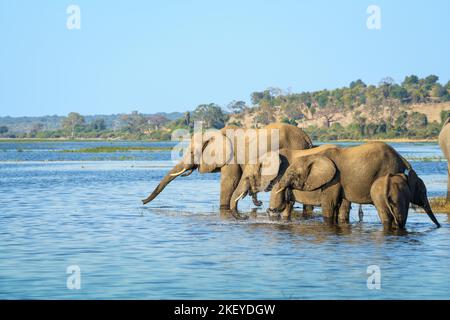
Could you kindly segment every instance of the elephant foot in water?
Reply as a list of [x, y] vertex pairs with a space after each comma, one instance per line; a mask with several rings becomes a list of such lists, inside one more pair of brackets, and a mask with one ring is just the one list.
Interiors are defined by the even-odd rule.
[[252, 201], [254, 205], [258, 207], [262, 206], [263, 203], [261, 203], [263, 202], [257, 199], [257, 195], [256, 193], [252, 193]]
[[237, 220], [247, 220], [249, 217], [247, 215], [243, 215], [239, 213], [237, 209], [223, 208], [221, 206], [220, 212], [220, 216], [223, 218], [233, 218]]

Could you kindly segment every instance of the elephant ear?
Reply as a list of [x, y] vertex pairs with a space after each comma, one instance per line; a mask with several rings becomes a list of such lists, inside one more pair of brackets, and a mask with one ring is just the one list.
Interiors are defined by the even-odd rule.
[[259, 173], [261, 178], [261, 182], [259, 188], [260, 192], [266, 190], [274, 179], [278, 176], [279, 171], [281, 162], [278, 152], [269, 152], [264, 154], [260, 160], [259, 169]]
[[307, 177], [304, 185], [303, 190], [308, 191], [312, 191], [317, 189], [321, 187], [332, 180], [336, 173], [336, 167], [334, 163], [329, 158], [322, 156], [313, 156], [308, 159], [306, 164], [308, 169]]
[[202, 173], [209, 173], [214, 171], [222, 167], [230, 162], [232, 158], [233, 154], [233, 147], [230, 139], [225, 135], [218, 131], [210, 131], [204, 133], [203, 138], [201, 157], [200, 161], [199, 170]]

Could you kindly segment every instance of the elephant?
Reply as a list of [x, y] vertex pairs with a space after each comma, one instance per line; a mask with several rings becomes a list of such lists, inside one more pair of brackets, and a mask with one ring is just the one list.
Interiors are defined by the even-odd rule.
[[[273, 189], [272, 192], [280, 193], [288, 188], [303, 191], [313, 191], [320, 190], [324, 192], [327, 188], [334, 187], [338, 183], [340, 187], [340, 196], [347, 206], [351, 203], [366, 204], [373, 204], [370, 193], [372, 185], [378, 178], [391, 174], [403, 173], [407, 170], [413, 172], [411, 165], [390, 146], [382, 142], [371, 142], [359, 146], [343, 148], [331, 148], [316, 154], [296, 159], [288, 168], [281, 179]], [[414, 173], [410, 183], [418, 194], [425, 193], [413, 198], [412, 203], [422, 207], [437, 226], [440, 226], [426, 200], [426, 188], [419, 188], [420, 182]], [[349, 221], [348, 210], [337, 210], [339, 203], [330, 203], [323, 216], [332, 221]], [[277, 203], [271, 203], [268, 208], [273, 212], [283, 212], [288, 201], [284, 201], [281, 205]]]
[[408, 184], [408, 180], [406, 175], [402, 173], [393, 175], [391, 174], [378, 178], [372, 185], [370, 193], [373, 203], [376, 208], [381, 221], [386, 229], [389, 229], [393, 226], [404, 230], [410, 205], [411, 193]]
[[450, 162], [449, 164], [450, 158], [450, 127], [449, 122], [450, 124], [450, 118], [448, 118], [444, 124], [439, 135], [439, 145], [444, 155], [447, 160], [448, 173], [447, 188], [447, 194], [446, 196], [447, 202], [450, 202]]
[[[238, 201], [250, 193], [254, 197], [258, 192], [269, 191], [274, 183], [281, 177], [289, 165], [296, 159], [300, 157], [315, 154], [331, 148], [338, 148], [334, 145], [329, 144], [305, 150], [280, 149], [279, 152], [270, 152], [261, 156], [256, 163], [247, 164], [243, 167], [243, 171], [241, 179], [232, 196], [232, 200], [230, 206], [230, 210], [237, 211]], [[312, 200], [310, 199], [306, 200], [309, 195], [300, 198], [298, 193], [297, 195], [296, 200], [304, 204], [304, 209], [306, 210], [305, 205], [316, 205], [320, 204], [320, 201]], [[301, 199], [305, 199], [305, 201], [301, 201]]]
[[373, 202], [384, 225], [389, 228], [394, 220], [396, 228], [404, 229], [407, 219], [410, 202], [423, 208], [428, 214], [431, 220], [439, 227], [441, 226], [433, 214], [428, 200], [426, 187], [424, 182], [417, 175], [412, 168], [407, 175], [403, 174], [389, 174], [383, 177], [378, 178], [371, 187], [371, 195]]
[[[313, 146], [312, 142], [308, 135], [301, 129], [292, 125], [280, 123], [273, 123], [261, 129], [244, 129], [234, 126], [227, 126], [211, 135], [203, 135], [199, 133], [193, 135], [188, 150], [184, 155], [181, 161], [176, 164], [162, 179], [153, 191], [147, 198], [143, 200], [143, 204], [147, 204], [157, 197], [166, 186], [177, 177], [182, 175], [185, 176], [197, 169], [201, 173], [221, 172], [220, 185], [220, 209], [228, 211], [230, 208], [231, 197], [241, 178], [243, 166], [251, 160], [257, 158], [257, 153], [260, 152], [258, 147], [267, 137], [266, 144], [269, 150], [281, 148], [294, 149], [308, 149]], [[278, 141], [274, 142], [279, 146], [272, 146], [273, 140], [278, 134]]]

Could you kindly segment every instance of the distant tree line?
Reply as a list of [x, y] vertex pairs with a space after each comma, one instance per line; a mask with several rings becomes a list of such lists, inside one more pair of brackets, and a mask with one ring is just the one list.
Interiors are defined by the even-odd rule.
[[[450, 102], [450, 80], [445, 84], [440, 84], [438, 76], [432, 75], [422, 78], [410, 74], [399, 85], [390, 77], [382, 79], [378, 85], [367, 85], [361, 80], [352, 81], [349, 86], [338, 89], [296, 93], [286, 92], [278, 88], [269, 88], [260, 92], [253, 92], [250, 96], [252, 105], [240, 100], [233, 100], [224, 108], [215, 103], [201, 104], [191, 111], [172, 119], [160, 114], [146, 115], [136, 111], [123, 115], [101, 117], [83, 116], [73, 111], [62, 119], [58, 128], [48, 129], [48, 122], [35, 122], [28, 126], [26, 133], [17, 133], [7, 125], [0, 125], [0, 137], [61, 138], [107, 138], [169, 140], [173, 130], [182, 128], [193, 131], [194, 121], [201, 121], [205, 128], [223, 128], [227, 123], [242, 127], [251, 118], [251, 127], [259, 127], [278, 120], [295, 125], [313, 119], [323, 119], [324, 126], [312, 125], [304, 129], [315, 139], [322, 140], [347, 139], [358, 139], [374, 137], [387, 138], [407, 137], [412, 138], [423, 138], [436, 137], [439, 132], [441, 123], [429, 123], [426, 115], [418, 112], [408, 112], [408, 106], [415, 104]], [[353, 121], [350, 125], [343, 127], [337, 119], [337, 115], [351, 113]], [[450, 115], [450, 111], [443, 111], [441, 115], [442, 123]], [[8, 116], [8, 121], [13, 122]]]

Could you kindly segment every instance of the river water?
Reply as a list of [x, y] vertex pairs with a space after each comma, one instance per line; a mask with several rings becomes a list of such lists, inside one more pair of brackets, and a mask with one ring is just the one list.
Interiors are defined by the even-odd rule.
[[[171, 146], [171, 143], [119, 142], [0, 142], [0, 299], [89, 299], [234, 299], [450, 299], [450, 240], [449, 215], [436, 213], [443, 227], [437, 230], [426, 215], [411, 210], [405, 234], [385, 233], [373, 206], [364, 206], [364, 220], [360, 223], [356, 206], [352, 209], [350, 225], [331, 227], [322, 224], [319, 208], [315, 208], [315, 216], [298, 218], [289, 223], [269, 220], [265, 213], [269, 194], [260, 194], [265, 206], [255, 212], [249, 197], [240, 202], [241, 211], [251, 215], [247, 221], [236, 221], [219, 215], [219, 174], [193, 175], [173, 181], [156, 200], [144, 207], [140, 201], [150, 192], [171, 166], [170, 151], [143, 151], [100, 153], [72, 153], [60, 151], [103, 146]], [[445, 195], [447, 179], [446, 164], [437, 145], [433, 143], [402, 143], [392, 145], [410, 161], [427, 185], [430, 197]], [[78, 266], [81, 289], [69, 289], [66, 280], [74, 275], [66, 272], [69, 266]], [[380, 289], [368, 289], [368, 266], [380, 270]]]

